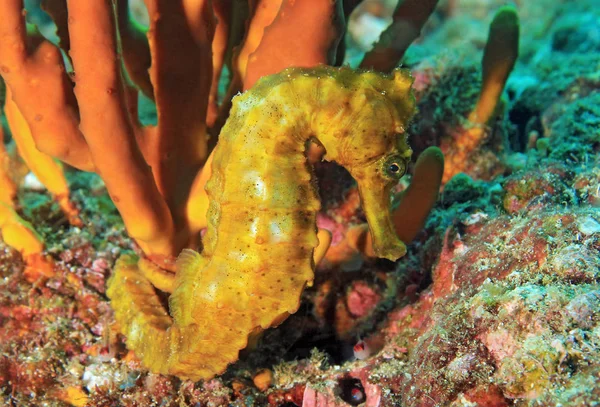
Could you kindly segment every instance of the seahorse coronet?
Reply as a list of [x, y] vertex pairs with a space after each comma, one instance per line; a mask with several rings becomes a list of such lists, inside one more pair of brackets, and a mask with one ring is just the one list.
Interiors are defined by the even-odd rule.
[[409, 160], [412, 152], [403, 133], [416, 107], [411, 91], [412, 79], [406, 71], [398, 70], [388, 75], [367, 71], [320, 66], [315, 68], [289, 68], [277, 74], [261, 78], [252, 89], [234, 98], [230, 116], [222, 131], [213, 155], [211, 176], [206, 185], [209, 200], [207, 232], [204, 237], [202, 254], [185, 249], [177, 262], [177, 271], [173, 282], [166, 280], [164, 286], [172, 291], [167, 312], [153, 286], [130, 256], [117, 261], [107, 292], [122, 332], [127, 338], [127, 345], [150, 371], [176, 375], [183, 379], [206, 379], [223, 372], [229, 364], [237, 360], [239, 351], [247, 346], [249, 336], [280, 323], [299, 308], [301, 292], [314, 278], [313, 250], [317, 244], [316, 215], [321, 206], [312, 171], [306, 160], [305, 151], [308, 140], [315, 140], [325, 148], [325, 158], [343, 165], [357, 181], [362, 202], [372, 236], [374, 249], [379, 256], [394, 260], [404, 254], [405, 246], [395, 235], [390, 214], [390, 191], [399, 178], [385, 166], [392, 160], [399, 168]]

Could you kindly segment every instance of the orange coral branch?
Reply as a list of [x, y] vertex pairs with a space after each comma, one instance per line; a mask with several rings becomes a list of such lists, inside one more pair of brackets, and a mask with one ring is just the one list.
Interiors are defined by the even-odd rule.
[[236, 66], [236, 72], [239, 77], [240, 83], [243, 83], [245, 78], [250, 55], [256, 51], [263, 37], [266, 28], [272, 24], [276, 17], [284, 0], [259, 0], [253, 16], [249, 24], [244, 43], [237, 57]]
[[148, 130], [143, 141], [147, 146], [142, 146], [147, 161], [152, 167], [157, 186], [167, 201], [178, 225], [184, 222], [184, 207], [193, 179], [208, 157], [206, 123], [206, 118], [212, 71], [211, 45], [214, 32], [213, 16], [208, 1], [200, 1], [146, 0], [151, 23], [148, 35], [152, 58], [150, 75], [153, 85], [159, 125]]
[[265, 30], [259, 45], [254, 52], [249, 55], [246, 73], [243, 83], [244, 90], [250, 89], [260, 77], [276, 73], [290, 66], [299, 67], [311, 67], [321, 64], [334, 64], [337, 48], [343, 31], [344, 23], [342, 1], [322, 0], [308, 1], [300, 1], [284, 0], [276, 17], [273, 21]]
[[411, 242], [423, 227], [430, 212], [437, 200], [443, 174], [444, 170], [444, 157], [440, 149], [436, 147], [430, 147], [421, 153], [415, 165], [414, 172], [410, 185], [403, 195], [400, 204], [393, 212], [393, 220], [398, 237], [405, 242]]
[[71, 54], [77, 76], [75, 92], [80, 105], [81, 117], [81, 127], [95, 161], [98, 172], [105, 182], [109, 193], [123, 218], [129, 234], [136, 239], [144, 251], [157, 254], [174, 255], [177, 249], [173, 243], [174, 229], [169, 209], [155, 184], [151, 168], [147, 165], [137, 145], [133, 128], [127, 113], [124, 88], [117, 51], [116, 30], [111, 0], [89, 1], [69, 0]]
[[318, 229], [317, 235], [318, 241], [318, 245], [314, 248], [313, 259], [315, 265], [321, 262], [321, 261], [325, 256], [331, 244], [332, 236], [331, 232], [325, 229]]
[[0, 126], [0, 236], [5, 243], [9, 246], [20, 252], [27, 265], [24, 273], [28, 281], [34, 281], [40, 276], [48, 276], [52, 274], [52, 261], [41, 254], [44, 249], [44, 243], [40, 235], [38, 235], [31, 225], [19, 216], [14, 209], [14, 200], [17, 188], [9, 174], [10, 158], [6, 152], [3, 140], [4, 136], [2, 126]]
[[116, 0], [117, 12], [117, 18], [124, 62], [127, 69], [128, 74], [131, 79], [144, 95], [151, 99], [154, 97], [152, 85], [148, 71], [151, 64], [150, 50], [145, 30], [132, 19], [129, 10], [129, 0]]
[[[255, 51], [263, 35], [264, 28], [273, 21], [281, 4], [282, 0], [261, 0], [245, 2], [245, 0], [234, 0], [232, 19], [232, 31], [228, 47], [231, 51], [231, 59], [230, 63], [231, 77], [226, 94], [214, 120], [209, 119], [211, 137], [209, 141], [209, 151], [213, 149], [218, 140], [218, 135], [228, 116], [232, 105], [232, 98], [243, 89], [243, 80], [245, 76], [248, 58], [249, 54]], [[240, 29], [248, 18], [247, 27], [245, 34]], [[237, 42], [244, 36], [241, 46]]]
[[5, 114], [10, 127], [13, 139], [16, 143], [19, 154], [29, 168], [54, 197], [72, 225], [82, 226], [82, 222], [79, 218], [79, 212], [69, 199], [69, 188], [65, 177], [61, 165], [51, 157], [41, 152], [37, 149], [27, 122], [12, 99], [11, 89], [7, 89], [5, 107]]
[[[27, 42], [22, 0], [6, 0], [0, 2], [0, 14], [4, 22], [0, 25], [0, 73], [12, 91], [15, 102], [29, 124], [37, 147], [41, 151], [78, 168], [90, 171], [94, 169], [86, 143], [78, 128], [77, 105], [71, 91], [71, 84], [66, 74], [60, 51], [48, 41], [39, 41], [33, 46]], [[48, 100], [48, 95], [52, 95], [52, 100]]]
[[394, 11], [392, 24], [381, 34], [380, 38], [371, 51], [366, 54], [361, 62], [360, 67], [364, 69], [372, 69], [383, 72], [390, 72], [400, 62], [409, 46], [419, 36], [423, 26], [437, 5], [438, 0], [401, 0]]
[[477, 104], [469, 115], [468, 120], [472, 127], [463, 130], [458, 136], [456, 142], [456, 150], [450, 157], [444, 173], [443, 182], [449, 181], [452, 177], [465, 169], [469, 156], [482, 142], [486, 134], [485, 126], [493, 116], [507, 79], [511, 72], [518, 57], [519, 41], [519, 20], [515, 8], [511, 6], [505, 6], [498, 10], [491, 23], [482, 61], [482, 86]]
[[11, 204], [16, 196], [17, 188], [10, 175], [10, 157], [7, 152], [3, 141], [4, 137], [4, 129], [0, 124], [0, 203]]
[[217, 20], [212, 46], [212, 77], [211, 86], [209, 94], [208, 107], [206, 122], [208, 127], [212, 127], [216, 120], [218, 115], [218, 105], [217, 100], [218, 94], [219, 80], [225, 61], [225, 57], [228, 50], [230, 29], [232, 10], [232, 0], [215, 0], [213, 3], [214, 12]]
[[[239, 47], [244, 35], [245, 27], [250, 11], [249, 3], [245, 0], [212, 0], [213, 10], [218, 21], [212, 45], [213, 57], [213, 75], [209, 100], [209, 109], [207, 117], [207, 124], [210, 129], [211, 137], [215, 139], [222, 126], [231, 107], [230, 98], [241, 89], [239, 78], [233, 65], [234, 54]], [[227, 66], [232, 77], [230, 81], [231, 89], [230, 97], [224, 99], [222, 106], [218, 106], [218, 98], [219, 82], [225, 66]], [[214, 148], [215, 140], [209, 140], [209, 152]]]
[[32, 255], [41, 253], [45, 247], [41, 237], [35, 231], [28, 222], [23, 221], [10, 205], [5, 204], [7, 203], [0, 202], [0, 232], [5, 243], [14, 248], [21, 253], [24, 258]]
[[491, 23], [482, 61], [482, 87], [479, 98], [475, 108], [469, 116], [468, 120], [475, 124], [486, 124], [493, 114], [506, 82], [517, 60], [519, 51], [519, 19], [514, 7], [506, 6], [497, 11]]

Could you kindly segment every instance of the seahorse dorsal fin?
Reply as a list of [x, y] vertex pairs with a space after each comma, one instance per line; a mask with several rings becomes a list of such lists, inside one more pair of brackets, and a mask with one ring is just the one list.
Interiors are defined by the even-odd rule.
[[188, 271], [192, 269], [200, 268], [199, 267], [202, 257], [199, 253], [191, 249], [183, 249], [183, 250], [178, 257], [176, 261], [176, 267], [177, 273]]

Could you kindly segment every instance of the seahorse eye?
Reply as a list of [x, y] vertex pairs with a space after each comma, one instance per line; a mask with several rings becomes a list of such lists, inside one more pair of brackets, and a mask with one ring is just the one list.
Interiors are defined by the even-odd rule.
[[394, 178], [399, 178], [404, 174], [406, 170], [406, 166], [405, 161], [398, 157], [392, 157], [386, 161], [384, 169], [387, 175]]

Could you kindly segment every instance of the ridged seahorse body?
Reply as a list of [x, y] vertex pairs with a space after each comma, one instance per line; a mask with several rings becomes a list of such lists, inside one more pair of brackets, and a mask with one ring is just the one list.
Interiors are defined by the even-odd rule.
[[142, 275], [133, 258], [119, 260], [108, 290], [117, 320], [127, 338], [127, 344], [151, 371], [197, 380], [223, 372], [247, 344], [249, 335], [278, 324], [298, 309], [302, 289], [313, 280], [313, 251], [317, 243], [316, 216], [320, 203], [311, 169], [304, 156], [308, 141], [319, 143], [325, 148], [325, 159], [335, 161], [346, 168], [357, 181], [375, 249], [379, 256], [394, 259], [404, 255], [405, 247], [396, 237], [390, 218], [389, 190], [403, 174], [411, 153], [404, 134], [405, 126], [413, 115], [414, 103], [410, 90], [412, 80], [407, 73], [398, 70], [389, 75], [322, 66], [314, 69], [290, 68], [278, 74], [263, 78], [249, 91], [234, 98], [230, 117], [222, 131], [214, 153], [211, 176], [206, 187], [210, 202], [207, 216], [209, 223], [201, 254], [186, 249], [178, 258], [175, 288], [169, 299], [169, 314], [161, 304], [153, 286]]

